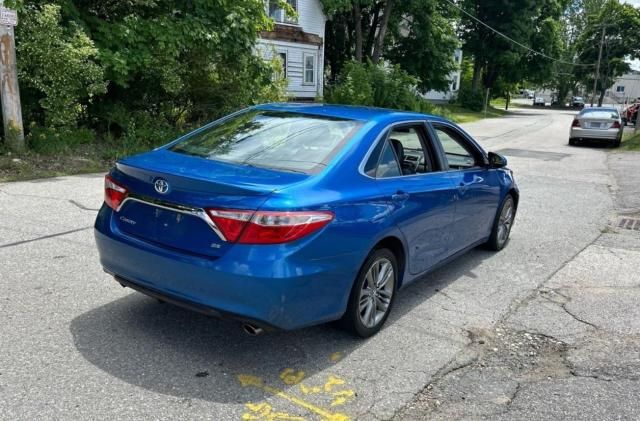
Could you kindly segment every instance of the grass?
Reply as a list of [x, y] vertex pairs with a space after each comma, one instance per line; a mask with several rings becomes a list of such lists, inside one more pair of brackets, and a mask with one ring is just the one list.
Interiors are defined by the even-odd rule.
[[636, 134], [635, 135], [633, 132], [625, 134], [625, 135], [621, 144], [620, 150], [633, 151], [640, 151], [640, 132]]
[[450, 104], [442, 106], [450, 114], [450, 118], [457, 123], [468, 123], [478, 121], [485, 118], [496, 118], [508, 115], [508, 111], [496, 108], [493, 105], [488, 107], [486, 115], [483, 111], [478, 112], [470, 110], [454, 104]]
[[18, 155], [5, 151], [0, 151], [0, 182], [18, 181], [87, 173], [105, 172], [113, 165], [113, 161], [100, 156], [94, 148], [90, 151], [87, 144], [73, 149], [65, 151], [64, 153], [42, 154], [31, 151]]

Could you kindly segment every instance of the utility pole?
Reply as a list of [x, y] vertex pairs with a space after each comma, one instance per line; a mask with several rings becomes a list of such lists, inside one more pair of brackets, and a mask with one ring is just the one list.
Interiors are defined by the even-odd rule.
[[19, 88], [18, 84], [15, 45], [14, 28], [17, 24], [17, 15], [16, 11], [0, 6], [0, 81], [2, 110], [4, 127], [5, 141], [8, 147], [12, 150], [19, 152], [24, 151], [26, 147], [24, 137]]
[[600, 76], [600, 68], [604, 42], [605, 38], [605, 32], [607, 26], [603, 25], [602, 30], [601, 40], [599, 50], [598, 60], [597, 63], [595, 76], [594, 80], [592, 97], [591, 102], [591, 107], [593, 107], [595, 99], [597, 87], [597, 82]]

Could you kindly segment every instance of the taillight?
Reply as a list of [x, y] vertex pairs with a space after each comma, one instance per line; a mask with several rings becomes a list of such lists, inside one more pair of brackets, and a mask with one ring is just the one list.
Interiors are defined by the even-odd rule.
[[621, 128], [620, 122], [616, 121], [612, 124], [611, 128], [615, 128], [617, 129]]
[[246, 244], [277, 244], [295, 241], [308, 235], [320, 229], [333, 220], [334, 214], [330, 212], [320, 211], [316, 212], [306, 211], [285, 212], [271, 211], [256, 211], [208, 209], [207, 212], [216, 224], [228, 241]]
[[105, 175], [105, 195], [104, 200], [107, 205], [112, 209], [117, 211], [119, 207], [127, 196], [128, 192], [126, 188], [113, 179], [110, 175]]
[[581, 127], [580, 124], [579, 120], [578, 119], [574, 119], [572, 125], [572, 127]]

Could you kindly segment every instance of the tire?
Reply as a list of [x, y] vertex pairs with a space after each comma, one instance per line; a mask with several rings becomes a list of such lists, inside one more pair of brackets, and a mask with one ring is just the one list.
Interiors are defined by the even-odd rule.
[[622, 139], [618, 138], [613, 141], [611, 146], [614, 148], [616, 148], [620, 147], [621, 141], [621, 140]]
[[[496, 215], [492, 229], [491, 235], [488, 241], [485, 245], [487, 249], [494, 251], [500, 251], [506, 246], [509, 240], [510, 232], [514, 222], [517, 209], [513, 195], [510, 192], [503, 201]], [[506, 219], [503, 218], [508, 218], [508, 224]]]
[[574, 138], [570, 138], [568, 144], [571, 146], [575, 146], [576, 144], [576, 140]]
[[[362, 338], [367, 338], [376, 334], [382, 327], [386, 321], [394, 303], [397, 288], [398, 274], [398, 265], [395, 255], [389, 250], [385, 248], [375, 250], [369, 255], [358, 274], [350, 295], [346, 311], [339, 323], [344, 329]], [[375, 292], [372, 293], [368, 283], [378, 270], [378, 286], [374, 287]], [[384, 270], [388, 270], [389, 266], [393, 270], [383, 283]]]

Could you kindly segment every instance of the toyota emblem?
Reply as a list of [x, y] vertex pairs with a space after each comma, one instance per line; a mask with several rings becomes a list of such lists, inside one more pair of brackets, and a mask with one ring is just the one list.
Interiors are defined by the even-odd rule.
[[159, 178], [154, 183], [154, 187], [157, 192], [161, 194], [166, 194], [169, 190], [169, 185], [167, 181], [163, 179]]

